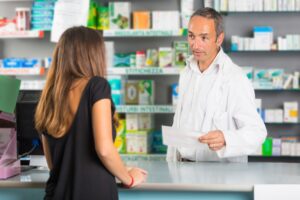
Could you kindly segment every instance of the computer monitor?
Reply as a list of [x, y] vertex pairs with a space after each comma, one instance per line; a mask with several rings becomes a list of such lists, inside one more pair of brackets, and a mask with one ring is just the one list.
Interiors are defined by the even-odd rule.
[[20, 100], [22, 101], [17, 102], [16, 109], [16, 122], [17, 134], [18, 150], [18, 154], [21, 155], [28, 152], [36, 145], [35, 149], [29, 154], [31, 155], [43, 155], [43, 151], [42, 146], [40, 139], [40, 137], [34, 125], [34, 118], [35, 110], [37, 105], [37, 101], [26, 101]]

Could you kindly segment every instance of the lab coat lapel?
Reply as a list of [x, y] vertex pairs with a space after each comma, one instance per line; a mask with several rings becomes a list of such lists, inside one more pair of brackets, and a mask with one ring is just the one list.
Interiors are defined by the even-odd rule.
[[176, 108], [176, 114], [174, 118], [174, 123], [175, 127], [179, 128], [181, 114], [182, 108], [182, 103], [188, 87], [189, 87], [189, 83], [192, 76], [192, 72], [190, 70], [186, 70], [182, 75], [182, 81], [180, 81], [179, 90], [180, 93], [178, 101]]
[[224, 63], [222, 67], [221, 65], [219, 68], [217, 77], [212, 89], [208, 95], [207, 100], [207, 104], [205, 112], [205, 115], [202, 127], [202, 131], [205, 132], [211, 131], [212, 125], [212, 121], [215, 114], [218, 111], [222, 104], [222, 99], [225, 85], [224, 84], [223, 71]]

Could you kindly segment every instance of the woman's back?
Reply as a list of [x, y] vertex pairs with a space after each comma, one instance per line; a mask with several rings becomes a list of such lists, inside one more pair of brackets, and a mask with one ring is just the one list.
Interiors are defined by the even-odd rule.
[[[69, 100], [72, 114], [74, 117], [69, 129], [65, 135], [59, 138], [55, 138], [45, 133], [48, 143], [53, 167], [50, 173], [50, 177], [47, 183], [46, 190], [46, 195], [45, 199], [92, 199], [118, 199], [117, 188], [114, 176], [104, 167], [97, 154], [95, 148], [95, 144], [93, 135], [92, 118], [92, 108], [94, 103], [102, 99], [111, 99], [110, 88], [108, 83], [104, 78], [98, 77], [93, 77], [88, 81], [79, 81], [78, 85], [74, 84], [74, 89], [71, 89], [69, 96]], [[113, 127], [113, 139], [115, 136], [115, 130]], [[114, 113], [114, 106], [112, 106], [112, 113]]]

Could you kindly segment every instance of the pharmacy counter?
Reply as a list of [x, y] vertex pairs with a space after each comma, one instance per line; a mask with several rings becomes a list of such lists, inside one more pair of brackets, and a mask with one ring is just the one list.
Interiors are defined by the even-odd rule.
[[[288, 188], [295, 186], [300, 187], [300, 163], [225, 163], [205, 162], [195, 163], [191, 162], [175, 163], [168, 163], [164, 161], [128, 161], [128, 165], [141, 167], [147, 170], [149, 174], [148, 181], [136, 188], [130, 190], [120, 188], [120, 199], [141, 199], [145, 200], [156, 199], [215, 199], [242, 199], [246, 200], [253, 199], [255, 188], [259, 186], [271, 186], [277, 184], [282, 184]], [[45, 169], [34, 169], [23, 172], [21, 175], [0, 182], [0, 199], [12, 200], [10, 199], [41, 199], [43, 195], [43, 189], [48, 176], [48, 171]]]

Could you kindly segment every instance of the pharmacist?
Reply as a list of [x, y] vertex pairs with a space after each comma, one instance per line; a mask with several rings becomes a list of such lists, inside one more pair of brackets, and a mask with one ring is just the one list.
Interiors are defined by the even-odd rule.
[[224, 39], [223, 20], [220, 14], [213, 9], [209, 8], [203, 8], [195, 12], [191, 17], [188, 27], [188, 41], [193, 55], [187, 59], [187, 63], [185, 68], [180, 75], [179, 82], [179, 99], [174, 118], [173, 127], [188, 130], [198, 131], [206, 134], [199, 136], [199, 141], [200, 144], [198, 148], [168, 147], [167, 158], [168, 161], [210, 161], [233, 162], [247, 162], [247, 155], [251, 154], [257, 151], [264, 141], [267, 134], [266, 128], [256, 109], [254, 90], [251, 83], [246, 76], [240, 67], [233, 63], [231, 59], [223, 52], [221, 45]]

